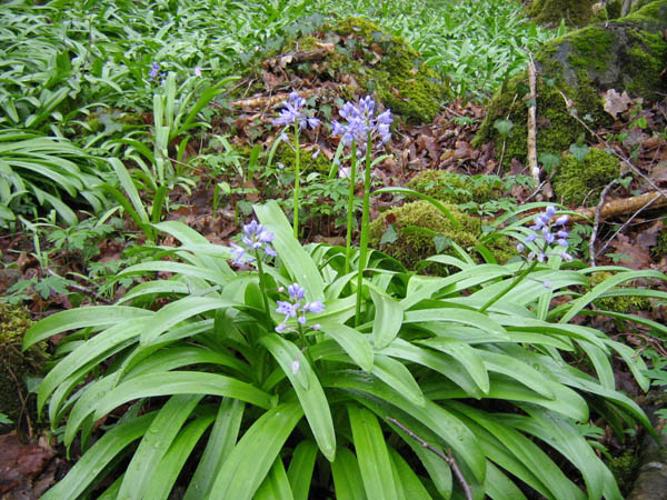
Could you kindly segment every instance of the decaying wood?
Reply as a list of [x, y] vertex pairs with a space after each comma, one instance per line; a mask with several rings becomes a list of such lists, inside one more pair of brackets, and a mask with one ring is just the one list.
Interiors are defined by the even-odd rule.
[[532, 56], [530, 56], [528, 64], [529, 86], [530, 89], [527, 125], [528, 133], [527, 141], [528, 157], [528, 164], [531, 175], [535, 181], [536, 186], [540, 184], [540, 171], [537, 156], [537, 125], [536, 114], [537, 112], [536, 69]]
[[[271, 95], [264, 95], [233, 101], [229, 104], [234, 108], [255, 109], [262, 108], [267, 109], [275, 106], [287, 100], [290, 93], [278, 93]], [[318, 96], [327, 92], [334, 91], [343, 86], [341, 85], [333, 83], [316, 88], [300, 90], [299, 95], [306, 99], [313, 96]]]
[[334, 44], [330, 43], [317, 43], [316, 48], [309, 50], [291, 52], [272, 58], [266, 60], [261, 64], [264, 68], [268, 69], [276, 67], [285, 68], [291, 64], [321, 60], [325, 58], [328, 55], [334, 52], [335, 48]]
[[[662, 192], [654, 191], [640, 195], [622, 199], [616, 199], [605, 203], [599, 210], [599, 219], [603, 220], [615, 218], [623, 215], [632, 214], [643, 209], [657, 209], [667, 207], [667, 197]], [[572, 218], [581, 220], [586, 218], [591, 219], [595, 218], [596, 207], [590, 208], [581, 208], [576, 211], [580, 216]]]

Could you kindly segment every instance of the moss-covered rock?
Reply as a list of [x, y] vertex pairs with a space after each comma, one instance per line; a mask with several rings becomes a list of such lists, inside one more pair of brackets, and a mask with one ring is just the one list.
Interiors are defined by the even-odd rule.
[[[24, 378], [29, 375], [34, 375], [38, 373], [45, 357], [39, 347], [32, 348], [26, 352], [22, 352], [22, 344], [24, 335], [31, 325], [30, 315], [26, 309], [18, 306], [12, 306], [0, 303], [0, 412], [5, 414], [15, 421], [19, 418], [22, 408], [21, 395], [25, 397]], [[22, 410], [27, 411], [27, 407]]]
[[[439, 236], [456, 243], [465, 249], [472, 250], [479, 240], [482, 228], [481, 219], [458, 212], [454, 206], [447, 206], [461, 226], [457, 228], [437, 208], [425, 201], [417, 201], [395, 208], [383, 213], [369, 225], [369, 243], [371, 247], [378, 249], [396, 258], [410, 268], [414, 268], [418, 263], [439, 252], [436, 243]], [[515, 248], [508, 239], [502, 238], [490, 243], [489, 248], [499, 262], [504, 262], [516, 254]], [[394, 241], [382, 243], [383, 236], [391, 224], [396, 236]]]
[[[316, 172], [326, 174], [330, 171], [332, 164], [323, 154], [314, 154], [309, 151], [302, 149], [300, 153], [300, 170], [304, 173]], [[293, 146], [283, 143], [277, 148], [273, 158], [273, 165], [281, 165], [291, 171], [294, 169], [296, 157]]]
[[501, 196], [503, 192], [503, 183], [499, 177], [487, 175], [474, 175], [470, 176], [439, 170], [424, 170], [408, 182], [407, 187], [442, 201], [454, 204], [459, 204], [471, 202], [482, 203], [495, 199]]
[[565, 204], [579, 205], [586, 201], [588, 205], [595, 205], [603, 188], [609, 183], [620, 176], [620, 162], [615, 156], [600, 149], [591, 148], [581, 161], [570, 153], [564, 154], [553, 183], [554, 191], [558, 198]]
[[533, 0], [529, 7], [528, 12], [537, 22], [548, 24], [558, 24], [563, 20], [568, 26], [581, 26], [585, 25], [595, 17], [594, 6], [597, 0]]
[[436, 73], [424, 64], [419, 54], [403, 39], [388, 33], [366, 19], [353, 17], [342, 20], [336, 24], [328, 24], [306, 37], [290, 42], [286, 48], [303, 50], [323, 44], [333, 44], [334, 50], [316, 63], [304, 63], [289, 65], [287, 69], [302, 78], [331, 80], [335, 82], [348, 82], [346, 98], [352, 98], [358, 94], [374, 93], [380, 101], [401, 119], [414, 123], [431, 122], [449, 94], [446, 82]]
[[[537, 141], [538, 153], [560, 153], [587, 131], [570, 113], [574, 113], [593, 128], [607, 125], [611, 119], [604, 111], [601, 93], [611, 88], [649, 99], [655, 99], [667, 91], [667, 81], [663, 73], [667, 56], [667, 43], [662, 33], [667, 27], [667, 0], [657, 0], [627, 17], [615, 21], [590, 25], [548, 43], [536, 57], [538, 75], [537, 94], [537, 116], [538, 126]], [[487, 116], [474, 141], [476, 146], [494, 140], [498, 151], [506, 140], [506, 155], [521, 160], [526, 159], [528, 77], [525, 73], [516, 76], [500, 89], [489, 104]], [[508, 117], [515, 125], [505, 140], [494, 128], [494, 121]]]

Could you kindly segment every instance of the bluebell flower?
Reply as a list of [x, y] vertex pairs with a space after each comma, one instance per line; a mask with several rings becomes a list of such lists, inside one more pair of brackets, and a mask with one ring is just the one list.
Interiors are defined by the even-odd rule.
[[529, 259], [536, 259], [540, 262], [544, 262], [549, 255], [556, 253], [565, 260], [570, 261], [574, 258], [564, 250], [570, 245], [568, 241], [569, 235], [566, 226], [570, 218], [566, 215], [559, 216], [555, 221], [552, 220], [556, 213], [556, 208], [553, 206], [548, 206], [543, 213], [538, 214], [534, 219], [533, 224], [528, 228], [532, 231], [517, 246], [518, 252], [523, 252], [529, 244], [533, 244], [535, 249], [530, 252]]
[[288, 98], [283, 104], [283, 108], [280, 112], [278, 118], [272, 120], [272, 124], [278, 126], [286, 126], [298, 123], [300, 129], [309, 128], [314, 129], [319, 125], [320, 121], [311, 115], [311, 112], [305, 109], [306, 104], [306, 100], [300, 96], [296, 91], [289, 94]]
[[[321, 301], [306, 302], [305, 297], [305, 290], [297, 282], [286, 287], [289, 300], [283, 300], [277, 301], [277, 305], [276, 312], [284, 316], [283, 320], [275, 329], [278, 333], [294, 330], [287, 325], [290, 320], [295, 319], [300, 326], [300, 331], [308, 325], [307, 314], [318, 314], [324, 311], [325, 307]], [[320, 324], [312, 324], [309, 329], [317, 331], [320, 327]], [[280, 288], [279, 292], [285, 293], [284, 288]]]
[[152, 62], [151, 69], [149, 73], [149, 79], [153, 80], [157, 78], [159, 76], [160, 72], [160, 64], [156, 62]]
[[202, 68], [198, 66], [197, 65], [194, 69], [194, 73], [195, 77], [201, 77], [202, 75]]
[[274, 235], [255, 220], [254, 220], [243, 226], [243, 233], [240, 240], [242, 246], [235, 243], [230, 244], [233, 258], [232, 260], [234, 264], [240, 267], [246, 267], [256, 261], [255, 252], [261, 252], [268, 256], [273, 257], [277, 255], [272, 246]]
[[371, 141], [378, 141], [378, 147], [386, 144], [391, 138], [390, 127], [393, 121], [393, 117], [389, 109], [379, 114], [376, 113], [377, 105], [371, 96], [365, 96], [357, 104], [346, 102], [339, 112], [340, 117], [344, 119], [343, 123], [334, 119], [332, 123], [332, 132], [334, 136], [340, 137], [343, 143], [348, 146], [354, 142], [358, 145], [360, 154], [364, 152], [370, 135]]

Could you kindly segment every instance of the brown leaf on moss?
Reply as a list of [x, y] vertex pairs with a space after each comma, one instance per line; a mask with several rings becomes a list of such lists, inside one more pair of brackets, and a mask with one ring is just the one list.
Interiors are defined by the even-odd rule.
[[616, 119], [619, 114], [628, 110], [633, 101], [625, 91], [620, 95], [615, 89], [609, 89], [603, 96], [604, 110], [615, 119]]

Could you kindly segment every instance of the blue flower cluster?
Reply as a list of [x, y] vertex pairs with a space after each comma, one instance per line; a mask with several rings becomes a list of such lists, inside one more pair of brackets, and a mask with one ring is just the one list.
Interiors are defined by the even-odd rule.
[[332, 124], [332, 131], [335, 136], [339, 136], [345, 145], [349, 145], [356, 142], [360, 149], [364, 151], [370, 136], [371, 141], [379, 139], [379, 147], [385, 144], [391, 139], [390, 127], [393, 121], [393, 117], [389, 109], [377, 115], [377, 107], [376, 103], [371, 96], [366, 96], [360, 100], [356, 105], [351, 102], [347, 102], [339, 112], [340, 116], [346, 121], [343, 123], [335, 120]]
[[[280, 333], [289, 331], [288, 322], [291, 319], [296, 318], [301, 330], [307, 323], [306, 313], [311, 313], [316, 314], [324, 311], [324, 304], [320, 301], [309, 302], [305, 300], [305, 290], [299, 284], [295, 283], [287, 287], [289, 300], [283, 301], [277, 301], [277, 307], [276, 312], [284, 315], [284, 320], [274, 329]], [[315, 330], [319, 330], [319, 324], [312, 324], [309, 329]], [[284, 291], [283, 288], [278, 291]]]
[[553, 220], [557, 209], [553, 206], [548, 206], [546, 210], [535, 217], [534, 224], [528, 228], [532, 231], [524, 240], [524, 242], [517, 245], [517, 250], [523, 253], [528, 243], [534, 243], [538, 250], [532, 251], [529, 255], [529, 259], [537, 258], [538, 262], [544, 262], [548, 255], [555, 253], [559, 254], [564, 260], [570, 261], [574, 258], [566, 251], [569, 245], [568, 239], [569, 235], [566, 226], [569, 221], [568, 215], [563, 215]]
[[241, 238], [241, 242], [243, 246], [233, 243], [230, 244], [234, 258], [233, 263], [240, 267], [245, 267], [256, 260], [255, 255], [258, 252], [263, 252], [266, 256], [275, 257], [276, 253], [271, 244], [274, 238], [274, 234], [266, 229], [255, 220], [243, 226], [243, 234]]
[[320, 124], [320, 120], [312, 116], [312, 112], [305, 109], [306, 104], [306, 100], [299, 96], [298, 92], [292, 92], [283, 104], [283, 108], [278, 117], [272, 121], [273, 125], [280, 126], [285, 126], [298, 123], [301, 130], [307, 127], [314, 129]]
[[149, 79], [152, 80], [157, 79], [160, 74], [160, 64], [156, 62], [152, 62], [151, 69], [149, 73]]

